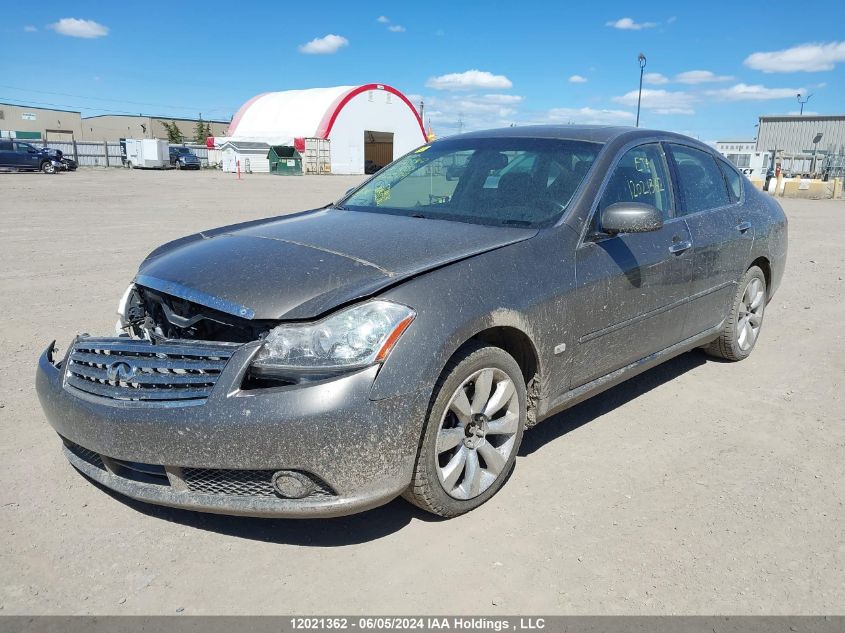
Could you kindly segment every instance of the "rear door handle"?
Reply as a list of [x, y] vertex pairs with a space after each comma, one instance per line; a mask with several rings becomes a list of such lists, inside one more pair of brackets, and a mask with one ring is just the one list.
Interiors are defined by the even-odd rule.
[[751, 223], [747, 221], [742, 221], [744, 222], [740, 222], [735, 228], [740, 232], [743, 233], [747, 231], [752, 227]]
[[675, 242], [669, 248], [669, 252], [673, 254], [679, 254], [691, 248], [692, 244], [688, 239], [683, 241]]

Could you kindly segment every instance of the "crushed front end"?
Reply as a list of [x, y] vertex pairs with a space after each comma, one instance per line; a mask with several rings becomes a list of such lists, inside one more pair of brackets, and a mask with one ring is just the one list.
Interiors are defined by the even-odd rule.
[[61, 437], [67, 458], [81, 472], [111, 489], [131, 497], [156, 504], [229, 514], [298, 517], [343, 515], [374, 507], [396, 497], [409, 483], [427, 399], [423, 396], [377, 399], [370, 397], [380, 367], [377, 363], [342, 371], [267, 371], [268, 364], [257, 362], [277, 322], [251, 320], [249, 310], [169, 284], [132, 284], [120, 303], [117, 337], [78, 336], [60, 358], [52, 344], [40, 358], [35, 385], [47, 419]]

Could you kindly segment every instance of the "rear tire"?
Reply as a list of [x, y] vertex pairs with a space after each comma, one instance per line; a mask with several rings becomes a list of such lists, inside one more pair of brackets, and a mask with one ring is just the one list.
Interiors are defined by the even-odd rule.
[[424, 510], [445, 518], [455, 517], [482, 505], [500, 490], [512, 472], [525, 427], [527, 402], [526, 387], [520, 367], [514, 359], [500, 348], [474, 344], [461, 351], [448, 363], [435, 387], [418, 453], [411, 484], [403, 494], [404, 498]]
[[726, 319], [719, 337], [703, 348], [705, 352], [715, 357], [731, 361], [738, 361], [747, 358], [752, 352], [760, 335], [767, 298], [767, 291], [765, 275], [759, 267], [753, 265], [745, 274], [738, 285], [730, 313]]

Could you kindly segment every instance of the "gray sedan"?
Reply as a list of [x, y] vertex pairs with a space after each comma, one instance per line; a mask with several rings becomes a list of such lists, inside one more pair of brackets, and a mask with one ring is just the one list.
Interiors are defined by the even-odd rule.
[[120, 301], [115, 336], [78, 336], [60, 356], [51, 344], [40, 359], [36, 386], [44, 410], [74, 467], [112, 490], [152, 503], [230, 514], [299, 517], [342, 515], [371, 508], [399, 496], [439, 516], [454, 517], [486, 502], [504, 485], [513, 469], [524, 431], [546, 418], [678, 354], [698, 347], [731, 362], [747, 358], [759, 341], [765, 310], [782, 277], [787, 249], [787, 221], [777, 201], [759, 191], [709, 146], [676, 134], [626, 128], [564, 126], [513, 128], [461, 135], [427, 144], [394, 162], [334, 204], [315, 210], [206, 231], [161, 246], [148, 256]]

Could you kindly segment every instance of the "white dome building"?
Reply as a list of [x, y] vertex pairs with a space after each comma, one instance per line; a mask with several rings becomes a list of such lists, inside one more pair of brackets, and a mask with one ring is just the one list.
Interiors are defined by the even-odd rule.
[[262, 142], [271, 145], [295, 146], [301, 152], [305, 149], [306, 139], [323, 139], [329, 141], [331, 173], [340, 174], [364, 174], [366, 160], [381, 166], [426, 142], [424, 127], [417, 111], [407, 97], [393, 87], [382, 84], [358, 85], [264, 93], [253, 97], [240, 108], [230, 124], [227, 138], [216, 139], [218, 147], [226, 143]]

